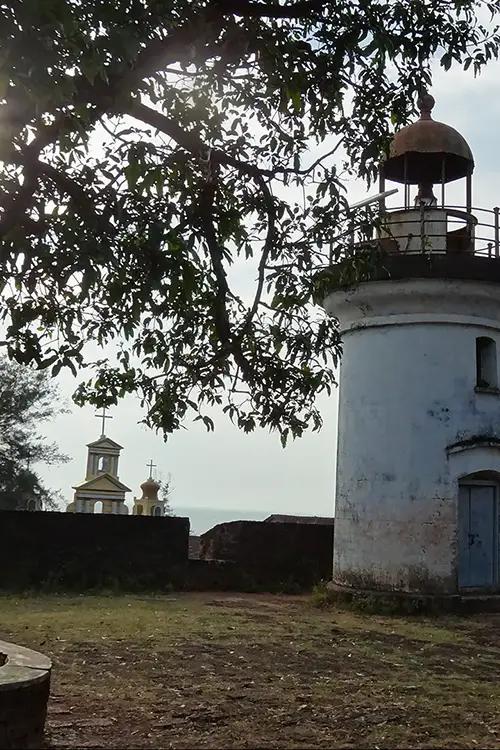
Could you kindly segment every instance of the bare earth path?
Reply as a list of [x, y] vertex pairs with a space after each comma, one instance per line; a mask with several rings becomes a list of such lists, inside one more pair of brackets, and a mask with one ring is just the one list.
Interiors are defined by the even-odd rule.
[[381, 617], [312, 608], [309, 598], [214, 593], [159, 596], [54, 596], [0, 597], [0, 637], [43, 651], [53, 659], [54, 666], [47, 732], [48, 745], [52, 748], [333, 748], [500, 748], [500, 615], [434, 619]]

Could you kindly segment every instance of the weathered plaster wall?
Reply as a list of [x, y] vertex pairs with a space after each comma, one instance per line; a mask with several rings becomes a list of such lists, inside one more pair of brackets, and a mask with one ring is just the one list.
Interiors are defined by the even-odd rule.
[[344, 348], [340, 376], [334, 581], [366, 588], [384, 588], [411, 591], [457, 591], [457, 479], [472, 470], [498, 469], [500, 453], [493, 447], [488, 454], [475, 452], [476, 458], [458, 461], [447, 454], [447, 445], [474, 435], [497, 434], [500, 429], [500, 395], [476, 392], [475, 340], [479, 335], [494, 338], [500, 353], [500, 299], [497, 286], [482, 282], [419, 280], [365, 283], [353, 291], [332, 293], [325, 306], [340, 317]]

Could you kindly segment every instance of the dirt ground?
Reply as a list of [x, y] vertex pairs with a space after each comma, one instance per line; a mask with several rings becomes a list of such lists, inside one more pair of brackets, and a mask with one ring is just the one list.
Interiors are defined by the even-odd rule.
[[47, 741], [50, 748], [431, 748], [500, 748], [500, 615], [432, 619], [384, 617], [355, 614], [347, 610], [315, 609], [308, 597], [226, 594], [217, 593], [158, 596], [0, 597], [0, 637], [40, 650], [53, 658], [53, 675], [47, 727]]

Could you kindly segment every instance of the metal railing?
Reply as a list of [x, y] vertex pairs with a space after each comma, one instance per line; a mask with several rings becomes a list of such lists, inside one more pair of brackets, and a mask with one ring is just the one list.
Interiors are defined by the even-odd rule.
[[362, 209], [353, 213], [346, 230], [337, 236], [336, 240], [344, 244], [344, 252], [347, 256], [370, 247], [380, 246], [389, 253], [399, 254], [434, 253], [463, 253], [492, 258], [500, 258], [500, 208], [486, 209], [475, 206], [469, 214], [462, 206], [447, 206], [417, 207], [410, 209], [402, 207], [390, 208], [381, 213]]

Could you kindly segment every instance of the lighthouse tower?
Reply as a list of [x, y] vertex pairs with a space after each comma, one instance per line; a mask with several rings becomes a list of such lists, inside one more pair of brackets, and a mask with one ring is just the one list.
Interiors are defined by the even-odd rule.
[[[498, 354], [500, 346], [500, 275], [498, 210], [472, 208], [473, 154], [463, 137], [455, 129], [432, 119], [433, 98], [426, 94], [419, 100], [421, 119], [394, 135], [388, 157], [380, 166], [380, 193], [376, 198], [377, 215], [367, 232], [366, 207], [354, 214], [346, 257], [330, 269], [330, 285], [325, 293], [324, 308], [339, 320], [343, 346], [340, 373], [335, 541], [333, 581], [340, 588], [448, 595], [487, 594], [499, 589], [500, 401]], [[404, 206], [389, 210], [383, 203], [388, 181], [403, 184]], [[464, 181], [464, 206], [448, 206], [446, 196], [449, 182]], [[363, 268], [355, 284], [344, 271], [349, 267]]]

